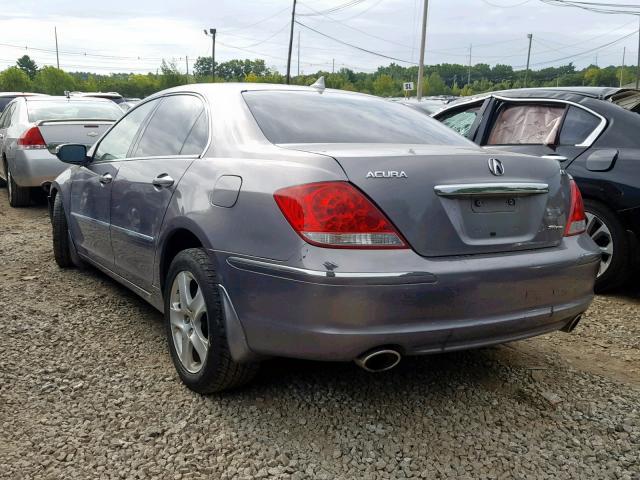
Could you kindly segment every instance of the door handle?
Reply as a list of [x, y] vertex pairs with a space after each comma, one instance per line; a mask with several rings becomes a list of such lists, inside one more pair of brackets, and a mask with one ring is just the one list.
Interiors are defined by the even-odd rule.
[[549, 155], [544, 155], [540, 157], [544, 159], [556, 160], [562, 162], [566, 161], [569, 159], [566, 157], [561, 155], [551, 154], [547, 154]]
[[166, 188], [171, 187], [174, 183], [174, 179], [167, 174], [161, 174], [154, 179], [153, 178], [152, 183], [155, 187], [162, 188]]
[[111, 174], [107, 173], [99, 177], [99, 182], [102, 184], [108, 184], [112, 182], [113, 178]]

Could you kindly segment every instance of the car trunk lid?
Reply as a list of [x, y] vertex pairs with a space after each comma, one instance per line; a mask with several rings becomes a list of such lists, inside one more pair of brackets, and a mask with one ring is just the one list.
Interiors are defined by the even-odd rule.
[[[517, 154], [493, 153], [469, 147], [429, 146], [422, 145], [292, 144], [283, 147], [331, 156], [340, 164], [350, 181], [370, 197], [390, 219], [418, 254], [431, 257], [516, 251], [556, 246], [561, 242], [569, 204], [568, 176], [560, 175], [558, 162]], [[502, 175], [492, 175], [489, 166], [490, 158], [498, 158], [503, 168]]]
[[95, 143], [107, 130], [115, 122], [102, 120], [66, 120], [62, 121], [52, 120], [44, 120], [36, 123], [49, 150], [53, 151], [58, 145], [68, 143], [82, 144], [89, 147]]

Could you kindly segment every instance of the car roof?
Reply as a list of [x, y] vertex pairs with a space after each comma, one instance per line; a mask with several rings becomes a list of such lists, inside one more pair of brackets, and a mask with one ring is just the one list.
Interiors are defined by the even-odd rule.
[[116, 92], [86, 92], [72, 91], [69, 96], [76, 97], [83, 97], [104, 98], [123, 98], [122, 95]]
[[72, 97], [60, 96], [38, 96], [36, 97], [25, 97], [24, 100], [30, 103], [35, 102], [45, 101], [49, 102], [54, 101], [79, 102], [99, 102], [107, 104], [113, 104], [110, 100], [104, 98], [92, 97], [78, 97], [70, 96]]
[[528, 88], [506, 90], [491, 92], [492, 94], [516, 97], [538, 97], [561, 98], [571, 96], [580, 96], [601, 99], [607, 99], [623, 91], [633, 91], [633, 89], [626, 89], [615, 87], [590, 87], [550, 87]]
[[24, 92], [0, 92], [0, 97], [9, 97], [7, 96], [16, 97], [37, 96], [48, 96], [48, 95], [40, 93]]
[[[280, 91], [284, 92], [288, 91], [301, 92], [321, 92], [317, 87], [308, 86], [264, 83], [252, 83], [231, 82], [227, 83], [204, 83], [183, 85], [164, 90], [145, 98], [145, 100], [168, 93], [187, 92], [199, 93], [206, 96], [211, 95], [226, 95], [248, 91]], [[322, 92], [344, 94], [348, 95], [365, 96], [381, 99], [372, 95], [342, 90], [326, 88]]]

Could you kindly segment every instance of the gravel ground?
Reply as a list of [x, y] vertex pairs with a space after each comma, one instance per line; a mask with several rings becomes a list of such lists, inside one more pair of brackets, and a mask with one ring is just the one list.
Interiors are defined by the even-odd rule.
[[97, 271], [59, 271], [52, 257], [46, 207], [15, 210], [7, 207], [6, 190], [0, 190], [0, 313], [3, 329], [0, 339], [0, 478], [14, 479], [111, 478], [279, 478], [304, 479], [417, 478], [640, 479], [640, 333], [639, 292], [598, 298], [574, 335], [559, 333], [495, 348], [404, 360], [396, 370], [373, 376], [350, 364], [329, 364], [283, 360], [267, 362], [257, 380], [245, 389], [220, 396], [201, 397], [183, 387], [174, 371], [165, 344], [161, 316], [141, 300]]

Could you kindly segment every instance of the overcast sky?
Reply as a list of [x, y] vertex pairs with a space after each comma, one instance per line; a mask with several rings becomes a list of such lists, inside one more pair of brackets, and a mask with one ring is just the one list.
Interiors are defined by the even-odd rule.
[[[61, 68], [71, 71], [93, 71], [102, 73], [121, 71], [142, 73], [156, 70], [162, 58], [174, 61], [183, 72], [187, 55], [191, 62], [198, 56], [210, 55], [211, 41], [203, 34], [203, 28], [218, 28], [216, 60], [223, 61], [235, 58], [263, 58], [270, 67], [285, 71], [292, 0], [100, 0], [14, 1], [0, 0], [0, 68], [12, 65], [17, 57], [27, 53], [40, 65], [55, 65], [54, 25], [58, 30]], [[533, 33], [532, 68], [560, 65], [572, 60], [580, 67], [597, 62], [601, 66], [621, 63], [623, 47], [627, 48], [626, 65], [635, 64], [638, 40], [638, 18], [626, 15], [603, 15], [570, 8], [553, 7], [533, 0], [458, 0], [430, 0], [426, 63], [468, 63], [469, 44], [473, 44], [472, 63], [505, 63], [520, 68], [526, 63], [527, 33]], [[396, 62], [406, 66], [419, 59], [419, 32], [423, 0], [360, 0], [353, 6], [329, 16], [308, 15], [345, 4], [347, 0], [298, 0], [299, 21], [321, 33], [405, 62]], [[393, 61], [359, 51], [296, 25], [292, 70], [297, 71], [297, 36], [300, 31], [301, 71], [308, 73], [331, 68], [334, 60], [336, 70], [344, 66], [360, 71], [372, 71]], [[613, 45], [597, 48], [629, 34], [633, 34]]]

